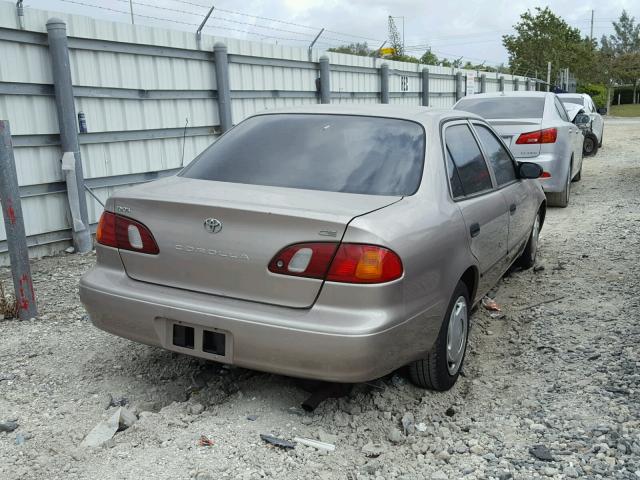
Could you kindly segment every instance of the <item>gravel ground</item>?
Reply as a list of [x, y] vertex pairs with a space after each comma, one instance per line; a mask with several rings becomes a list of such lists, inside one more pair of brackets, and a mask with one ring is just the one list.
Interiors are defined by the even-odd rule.
[[[572, 202], [568, 209], [550, 209], [542, 232], [538, 265], [534, 270], [510, 273], [499, 285], [494, 295], [505, 315], [496, 319], [481, 307], [475, 313], [464, 375], [450, 393], [433, 393], [412, 387], [403, 371], [371, 383], [356, 386], [348, 397], [327, 400], [312, 414], [298, 408], [307, 395], [300, 380], [220, 366], [120, 339], [95, 329], [87, 320], [77, 294], [78, 277], [94, 264], [94, 255], [65, 255], [32, 262], [42, 317], [24, 322], [10, 320], [0, 321], [0, 421], [16, 420], [17, 430], [0, 434], [0, 479], [70, 478], [279, 479], [423, 479], [640, 478], [640, 334], [638, 262], [640, 251], [640, 120], [606, 121], [605, 144], [596, 157], [585, 159], [582, 181], [574, 184]], [[122, 402], [140, 417], [138, 421], [99, 448], [80, 447], [80, 442], [97, 423], [109, 417]], [[325, 452], [298, 444], [292, 451], [273, 447], [260, 440], [259, 433], [271, 433], [282, 438], [305, 437], [335, 444], [335, 452]], [[197, 445], [202, 434], [214, 442], [210, 447]], [[416, 424], [402, 432], [402, 418]], [[8, 278], [9, 270], [0, 268], [0, 278]]]

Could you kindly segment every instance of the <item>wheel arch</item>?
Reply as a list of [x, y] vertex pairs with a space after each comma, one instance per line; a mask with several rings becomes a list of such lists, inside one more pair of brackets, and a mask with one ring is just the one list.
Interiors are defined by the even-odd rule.
[[469, 266], [465, 271], [459, 279], [466, 285], [469, 292], [469, 298], [471, 303], [473, 304], [477, 291], [479, 278], [479, 274], [478, 270], [476, 266]]

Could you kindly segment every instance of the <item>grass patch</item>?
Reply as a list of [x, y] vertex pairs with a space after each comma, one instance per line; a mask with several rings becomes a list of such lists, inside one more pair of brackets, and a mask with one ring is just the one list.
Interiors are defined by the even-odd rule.
[[6, 294], [4, 288], [4, 284], [0, 280], [0, 317], [9, 318], [18, 318], [19, 308], [17, 300], [11, 296]]
[[640, 104], [624, 104], [622, 105], [612, 105], [609, 113], [611, 116], [628, 117], [640, 117]]

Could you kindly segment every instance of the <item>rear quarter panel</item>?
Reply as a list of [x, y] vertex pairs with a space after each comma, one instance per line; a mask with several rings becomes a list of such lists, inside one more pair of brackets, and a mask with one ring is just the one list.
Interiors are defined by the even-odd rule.
[[398, 254], [402, 260], [404, 269], [403, 284], [403, 299], [404, 317], [408, 319], [422, 314], [425, 333], [437, 333], [454, 289], [465, 270], [477, 262], [470, 252], [465, 224], [458, 207], [450, 198], [438, 128], [427, 128], [427, 144], [425, 164], [421, 186], [416, 194], [404, 198], [395, 204], [353, 220], [348, 228], [343, 241], [371, 243], [386, 246]]

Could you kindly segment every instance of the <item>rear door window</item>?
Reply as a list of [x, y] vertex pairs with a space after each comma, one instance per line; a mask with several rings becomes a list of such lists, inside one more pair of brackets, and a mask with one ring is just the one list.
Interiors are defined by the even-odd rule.
[[454, 171], [449, 170], [449, 179], [453, 197], [467, 196], [492, 189], [492, 183], [489, 171], [482, 154], [480, 148], [467, 124], [455, 124], [445, 128], [445, 147], [448, 164], [454, 167]]
[[361, 194], [398, 196], [413, 195], [420, 185], [425, 155], [425, 132], [420, 124], [407, 120], [368, 116], [316, 114], [268, 114], [252, 117], [240, 123], [202, 153], [180, 174], [189, 178], [258, 185]]
[[483, 125], [474, 123], [474, 127], [487, 155], [495, 175], [497, 184], [502, 185], [515, 181], [517, 179], [514, 162], [508, 152], [490, 129]]

